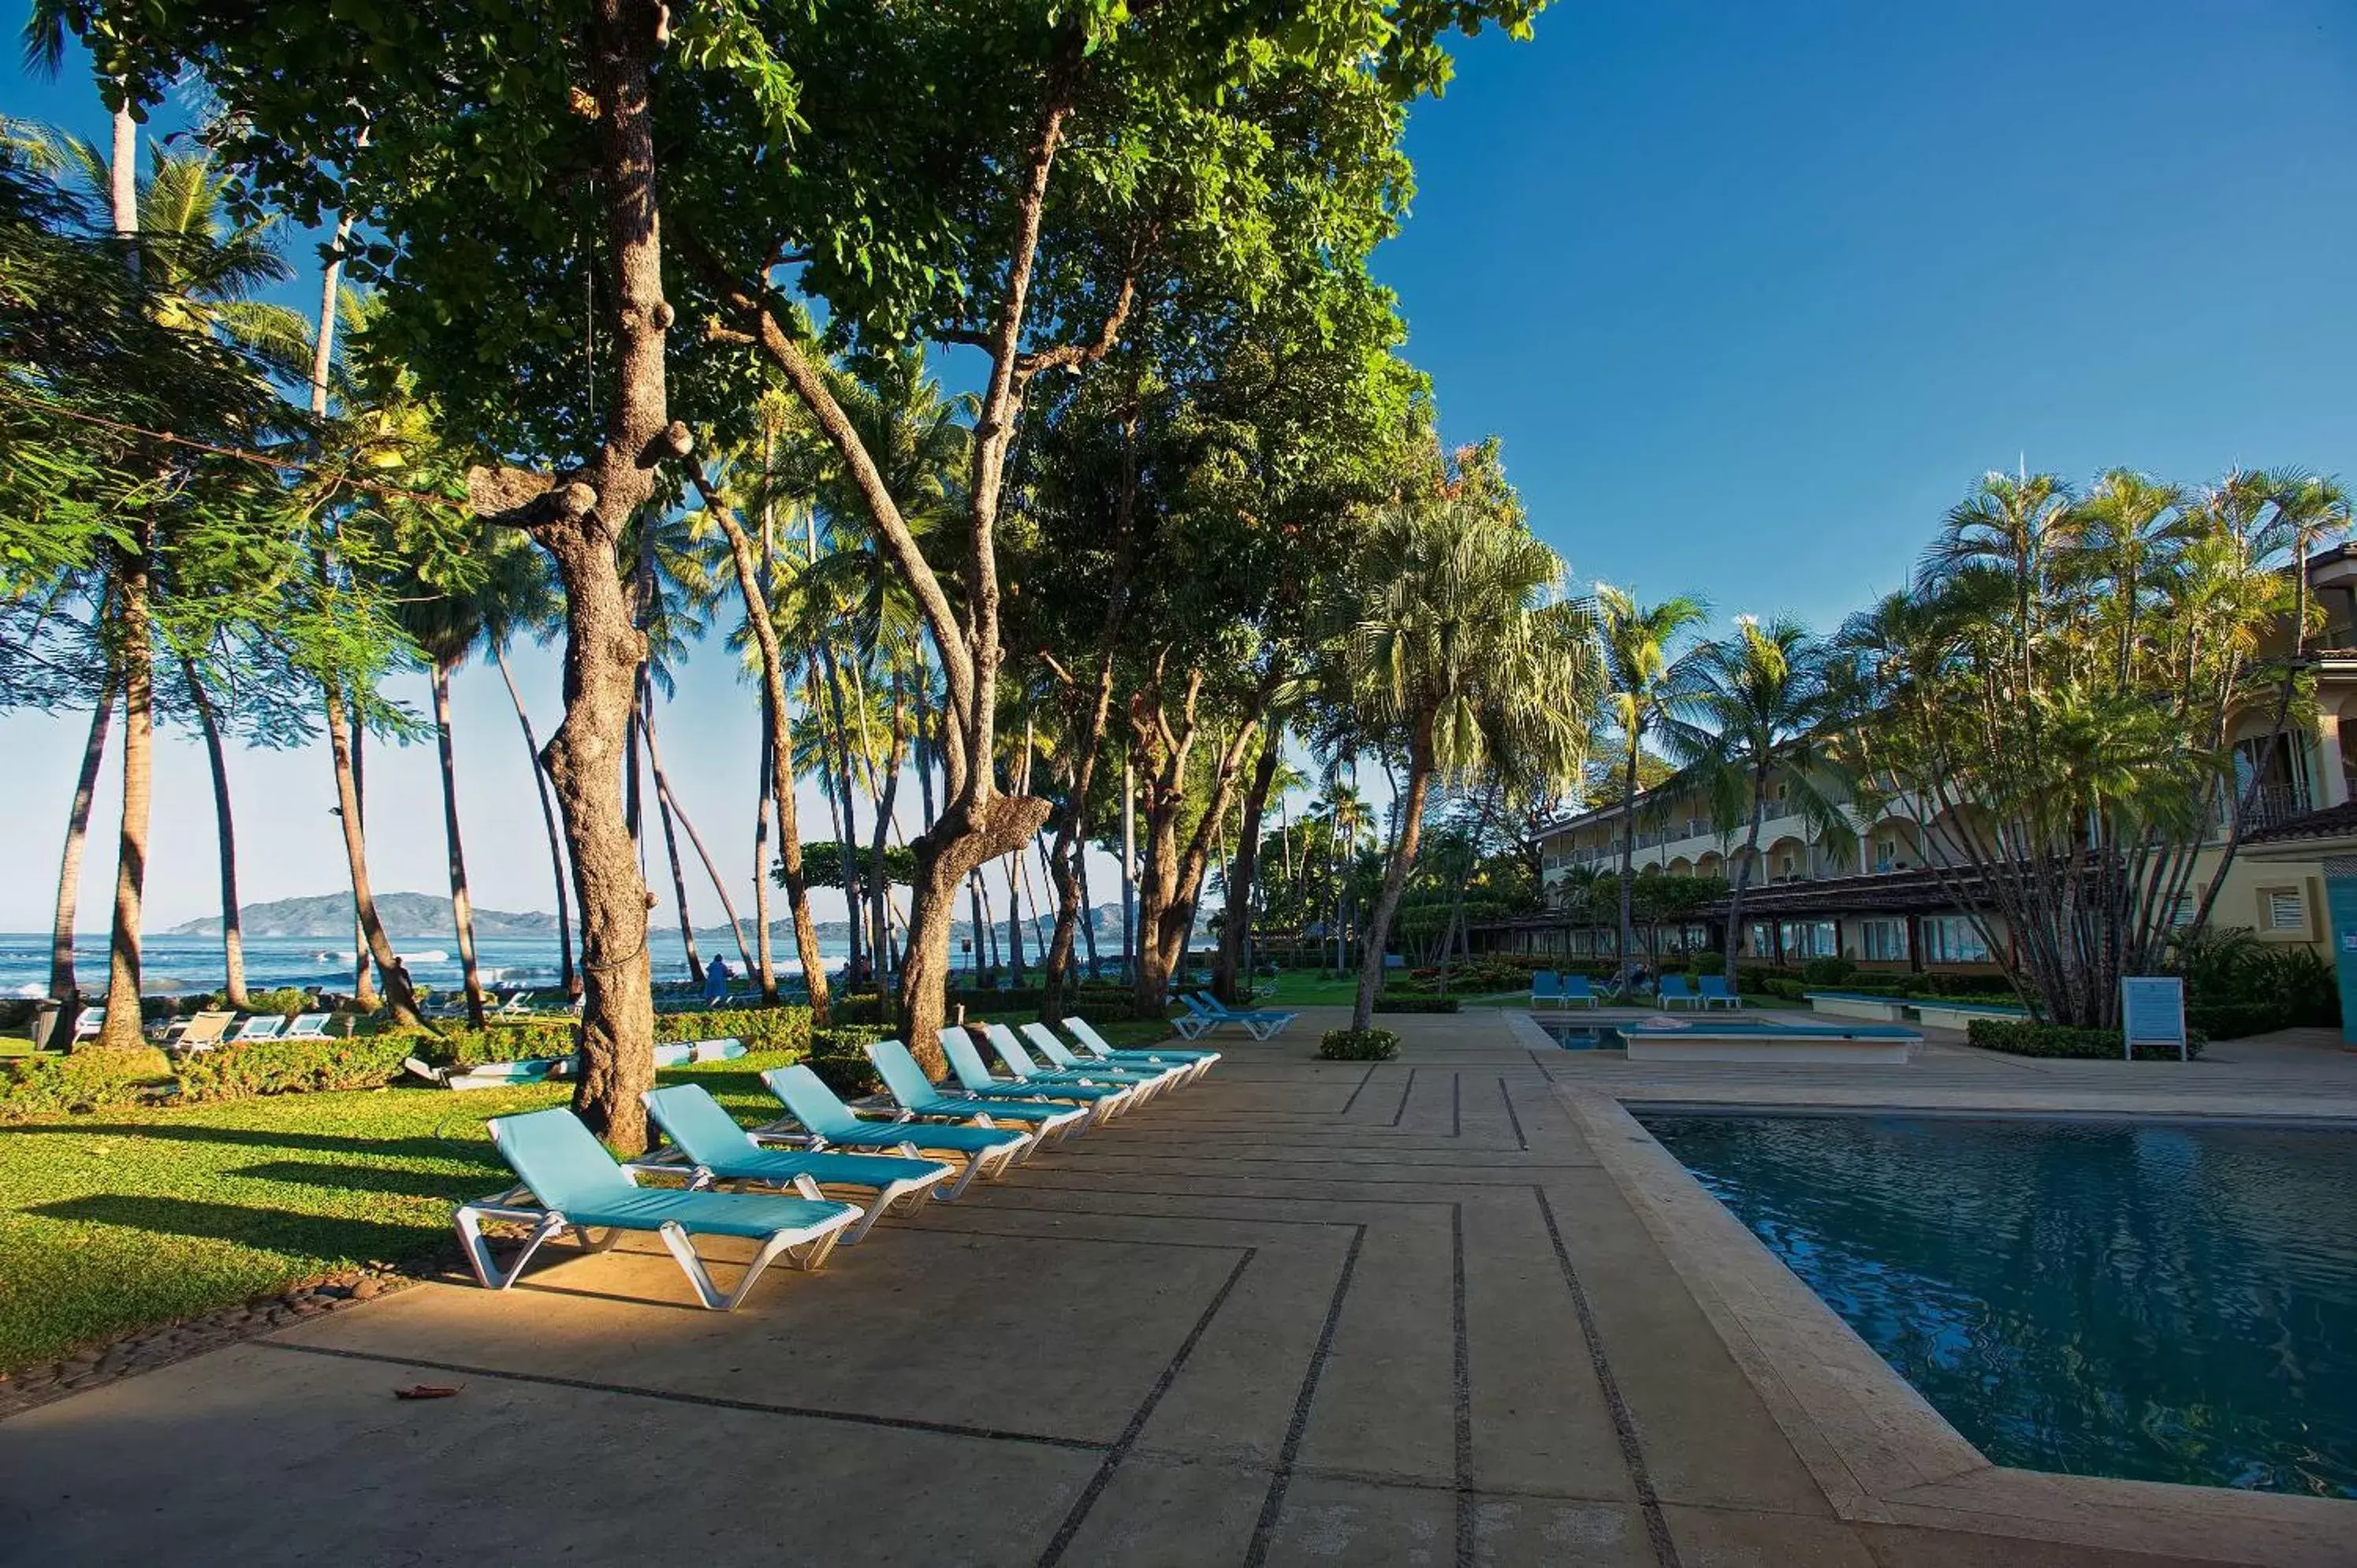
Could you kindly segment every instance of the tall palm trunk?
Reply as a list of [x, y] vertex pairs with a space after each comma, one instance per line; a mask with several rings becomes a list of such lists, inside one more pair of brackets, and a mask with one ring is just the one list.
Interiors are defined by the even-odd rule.
[[360, 796], [354, 764], [355, 733], [348, 719], [340, 687], [332, 682], [326, 686], [326, 711], [349, 871], [354, 895], [356, 915], [367, 950], [373, 957], [384, 981], [384, 1004], [396, 1026], [417, 1026], [423, 1024], [406, 972], [396, 960], [375, 906], [367, 868]]
[[182, 670], [206, 746], [214, 798], [222, 924], [225, 1004], [237, 1011], [250, 1011], [242, 955], [242, 922], [237, 885], [234, 822], [223, 745], [217, 718], [192, 659], [183, 658]]
[[118, 688], [113, 671], [105, 677], [91, 717], [60, 858], [52, 934], [49, 994], [61, 1004], [56, 1038], [70, 1039], [80, 1004], [73, 950], [81, 875], [90, 818]]
[[447, 866], [454, 923], [458, 945], [469, 1025], [478, 1030], [485, 1026], [485, 1002], [477, 958], [470, 894], [465, 863], [457, 804], [449, 690], [449, 665], [436, 659], [429, 671], [435, 712], [445, 823]]
[[1422, 820], [1434, 767], [1433, 716], [1428, 713], [1419, 713], [1410, 744], [1409, 774], [1394, 848], [1386, 865], [1379, 896], [1365, 931], [1351, 1027], [1361, 1030], [1371, 1026], [1373, 1005], [1383, 985], [1385, 951], [1390, 929], [1420, 845]]
[[511, 700], [528, 751], [548, 837], [555, 897], [557, 935], [560, 948], [560, 974], [562, 986], [568, 999], [578, 998], [582, 987], [574, 967], [568, 876], [565, 865], [563, 840], [534, 731], [501, 647], [494, 644], [493, 654]]
[[1242, 821], [1236, 851], [1229, 865], [1225, 919], [1212, 981], [1215, 996], [1232, 1004], [1243, 1001], [1251, 983], [1252, 909], [1265, 811], [1282, 756], [1283, 725], [1279, 725], [1264, 746], [1242, 802]]
[[[720, 902], [748, 973], [752, 971], [752, 959], [746, 947], [743, 922], [738, 918], [725, 881], [687, 814], [669, 787], [650, 713], [641, 714], [640, 722], [656, 790], [658, 805], [662, 813], [667, 838], [673, 820], [687, 836]], [[683, 925], [686, 905], [683, 880], [678, 886]], [[694, 962], [694, 950], [690, 948], [690, 960]]]
[[[662, 833], [668, 867], [673, 887], [684, 955], [692, 981], [700, 985], [705, 978], [705, 968], [695, 939], [692, 914], [669, 795], [659, 762], [655, 762], [656, 810]], [[641, 671], [635, 729], [651, 757], [653, 747], [651, 705], [651, 682]], [[740, 950], [744, 940], [741, 929], [737, 934]], [[748, 972], [752, 966], [748, 957], [746, 961]]]
[[[355, 886], [354, 940], [354, 1003], [363, 1012], [374, 1012], [382, 1004], [374, 978], [370, 940], [360, 911], [359, 890]], [[364, 837], [365, 781], [364, 778], [365, 725], [354, 725], [351, 733], [348, 771], [351, 784], [352, 813]], [[342, 779], [339, 778], [339, 793]]]
[[118, 635], [115, 655], [119, 664], [124, 701], [123, 793], [105, 1019], [96, 1045], [106, 1049], [141, 1049], [145, 1044], [142, 1016], [141, 928], [152, 791], [152, 733], [153, 714], [149, 535], [142, 522], [130, 544], [118, 547], [116, 574]]
[[1731, 990], [1739, 990], [1738, 976], [1738, 943], [1742, 933], [1741, 916], [1743, 899], [1757, 859], [1764, 816], [1766, 772], [1764, 766], [1755, 766], [1752, 782], [1752, 804], [1743, 860], [1732, 880], [1726, 931], [1726, 975]]
[[762, 700], [762, 751], [757, 766], [758, 781], [753, 884], [755, 909], [757, 983], [764, 1003], [775, 1003], [779, 996], [774, 967], [769, 898], [768, 842], [770, 819], [771, 748], [774, 743], [775, 717], [765, 691]]
[[1632, 900], [1633, 895], [1633, 844], [1641, 737], [1632, 733], [1628, 743], [1622, 811], [1621, 851], [1618, 894], [1619, 925], [1619, 963], [1618, 986], [1625, 991], [1632, 975], [1635, 957]]

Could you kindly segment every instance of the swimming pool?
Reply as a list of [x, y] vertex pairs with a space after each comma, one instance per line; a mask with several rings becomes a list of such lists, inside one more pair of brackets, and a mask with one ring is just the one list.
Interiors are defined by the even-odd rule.
[[1536, 1019], [1540, 1028], [1564, 1048], [1571, 1050], [1625, 1049], [1626, 1043], [1616, 1027], [1605, 1025], [1543, 1019]]
[[1643, 1125], [1961, 1433], [1996, 1463], [2040, 1470], [2357, 1498], [2357, 1131], [2258, 1129], [2225, 1123], [1979, 1119], [1892, 1115], [1731, 1115], [1639, 1112]]

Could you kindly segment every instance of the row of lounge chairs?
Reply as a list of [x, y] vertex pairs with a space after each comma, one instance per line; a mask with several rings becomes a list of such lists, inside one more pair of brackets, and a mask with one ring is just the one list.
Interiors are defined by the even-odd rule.
[[[958, 1088], [932, 1084], [899, 1041], [878, 1041], [866, 1048], [896, 1106], [882, 1116], [860, 1115], [802, 1064], [760, 1075], [786, 1117], [746, 1130], [698, 1084], [656, 1088], [641, 1098], [665, 1144], [647, 1159], [619, 1165], [569, 1110], [554, 1109], [490, 1120], [493, 1143], [518, 1179], [507, 1191], [457, 1207], [453, 1221], [479, 1283], [504, 1291], [549, 1239], [568, 1230], [590, 1251], [608, 1250], [626, 1232], [658, 1235], [707, 1309], [733, 1310], [773, 1262], [815, 1271], [837, 1245], [857, 1243], [886, 1211], [958, 1198], [977, 1179], [996, 1179], [1036, 1149], [1083, 1131], [1208, 1071], [1218, 1052], [1176, 1048], [1114, 1050], [1081, 1018], [1064, 1019], [1077, 1051], [1044, 1024], [1026, 1024], [1023, 1033], [1053, 1067], [1042, 1067], [1006, 1026], [988, 1026], [985, 1037], [1011, 1076], [992, 1075], [964, 1029], [941, 1031]], [[694, 1245], [696, 1237], [729, 1237], [760, 1243], [732, 1289], [721, 1289]], [[484, 1224], [501, 1221], [528, 1226], [520, 1252], [503, 1267], [493, 1258]], [[859, 1193], [861, 1204], [826, 1197], [826, 1188]], [[644, 1186], [642, 1178], [677, 1180], [681, 1186]]]
[[[274, 1039], [325, 1040], [332, 1014], [324, 1011], [288, 1016], [274, 1014], [250, 1015], [242, 1018], [232, 1010], [208, 1010], [170, 1021], [160, 1036], [161, 1044], [173, 1050], [202, 1050], [221, 1045]], [[95, 1038], [103, 1029], [106, 1009], [102, 1005], [84, 1009], [76, 1016], [73, 1037], [76, 1042]]]
[[1266, 1009], [1237, 1011], [1225, 1005], [1206, 990], [1178, 995], [1187, 1015], [1171, 1021], [1183, 1039], [1194, 1040], [1222, 1026], [1232, 1025], [1244, 1028], [1255, 1041], [1265, 1042], [1297, 1019], [1297, 1013]]
[[[1666, 1009], [1684, 1004], [1706, 1009], [1717, 1006], [1740, 1009], [1740, 1000], [1725, 975], [1704, 975], [1691, 980], [1684, 975], [1663, 975], [1656, 984], [1655, 1005]], [[1596, 1008], [1604, 999], [1585, 975], [1540, 970], [1533, 974], [1529, 1003], [1534, 1011], [1548, 1007]]]

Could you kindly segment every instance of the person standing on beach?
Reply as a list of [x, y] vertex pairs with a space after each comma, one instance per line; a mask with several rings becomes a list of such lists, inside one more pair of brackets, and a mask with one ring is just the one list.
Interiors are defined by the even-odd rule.
[[707, 1004], [717, 1001], [727, 993], [731, 972], [721, 955], [715, 954], [705, 972], [704, 978], [703, 995]]

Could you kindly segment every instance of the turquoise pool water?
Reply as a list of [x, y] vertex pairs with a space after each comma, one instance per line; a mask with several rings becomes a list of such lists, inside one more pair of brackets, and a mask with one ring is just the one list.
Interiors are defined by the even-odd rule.
[[1862, 1116], [1644, 1114], [1639, 1118], [1652, 1134], [1969, 1440], [1997, 1464], [2061, 1472], [2357, 1498], [2357, 1132], [2253, 1129], [2218, 1124]]

